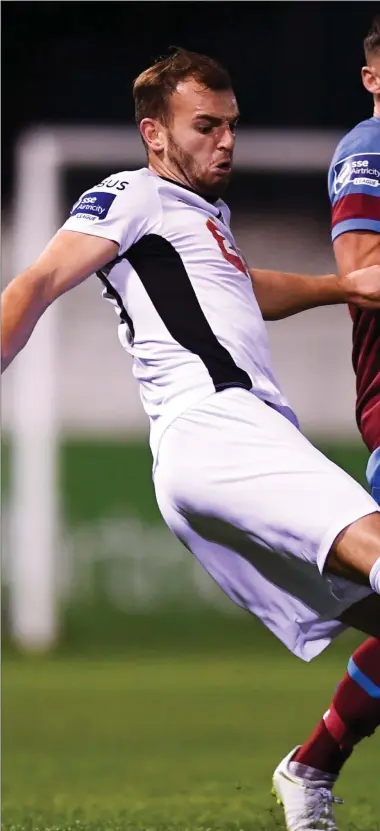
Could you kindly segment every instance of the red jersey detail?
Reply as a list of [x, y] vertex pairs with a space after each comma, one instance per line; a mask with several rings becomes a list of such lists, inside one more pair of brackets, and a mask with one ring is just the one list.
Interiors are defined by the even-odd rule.
[[248, 275], [248, 267], [244, 259], [240, 253], [226, 238], [219, 230], [214, 221], [210, 218], [206, 222], [207, 227], [211, 232], [217, 242], [222, 253], [225, 259], [233, 265], [244, 274]]
[[361, 193], [345, 195], [336, 202], [332, 209], [332, 228], [338, 223], [349, 219], [358, 218], [380, 220], [380, 199], [379, 197]]

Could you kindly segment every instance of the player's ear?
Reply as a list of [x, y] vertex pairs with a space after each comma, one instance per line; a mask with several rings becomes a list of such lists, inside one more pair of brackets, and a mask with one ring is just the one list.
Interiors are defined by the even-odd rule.
[[140, 132], [148, 148], [157, 153], [159, 153], [163, 151], [165, 147], [165, 135], [161, 123], [155, 119], [145, 118], [140, 123]]
[[369, 93], [374, 94], [380, 94], [380, 75], [376, 71], [374, 67], [364, 66], [361, 71], [362, 81], [365, 88]]

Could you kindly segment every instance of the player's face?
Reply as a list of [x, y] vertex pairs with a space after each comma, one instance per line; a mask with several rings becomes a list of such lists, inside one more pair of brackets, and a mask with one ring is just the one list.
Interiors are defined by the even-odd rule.
[[200, 87], [194, 80], [190, 79], [180, 84], [171, 99], [171, 120], [166, 132], [165, 163], [193, 188], [208, 195], [216, 197], [224, 191], [228, 184], [231, 176], [233, 154], [235, 142], [235, 131], [239, 114], [236, 100], [232, 90], [214, 91]]

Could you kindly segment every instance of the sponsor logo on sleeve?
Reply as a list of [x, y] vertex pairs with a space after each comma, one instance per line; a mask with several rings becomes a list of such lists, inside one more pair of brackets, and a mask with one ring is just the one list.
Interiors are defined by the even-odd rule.
[[364, 185], [375, 189], [380, 186], [380, 153], [372, 153], [368, 154], [357, 154], [335, 164], [334, 169], [334, 190], [335, 194], [339, 194], [346, 186], [351, 185], [359, 187]]
[[87, 193], [78, 200], [71, 209], [70, 216], [75, 216], [79, 219], [101, 220], [105, 219], [112, 204], [116, 196], [110, 193], [96, 191], [96, 192]]

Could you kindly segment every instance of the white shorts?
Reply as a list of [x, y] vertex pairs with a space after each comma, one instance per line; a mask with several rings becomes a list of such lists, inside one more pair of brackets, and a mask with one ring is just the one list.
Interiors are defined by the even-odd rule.
[[191, 551], [224, 591], [234, 602], [255, 615], [297, 656], [307, 661], [319, 654], [344, 627], [336, 618], [348, 607], [370, 593], [371, 589], [324, 572], [325, 561], [334, 540], [343, 529], [363, 516], [378, 510], [377, 504], [361, 486], [314, 447], [286, 417], [245, 390], [235, 388], [214, 394], [178, 418], [168, 427], [161, 440], [154, 475], [157, 501], [164, 520], [175, 535]]

